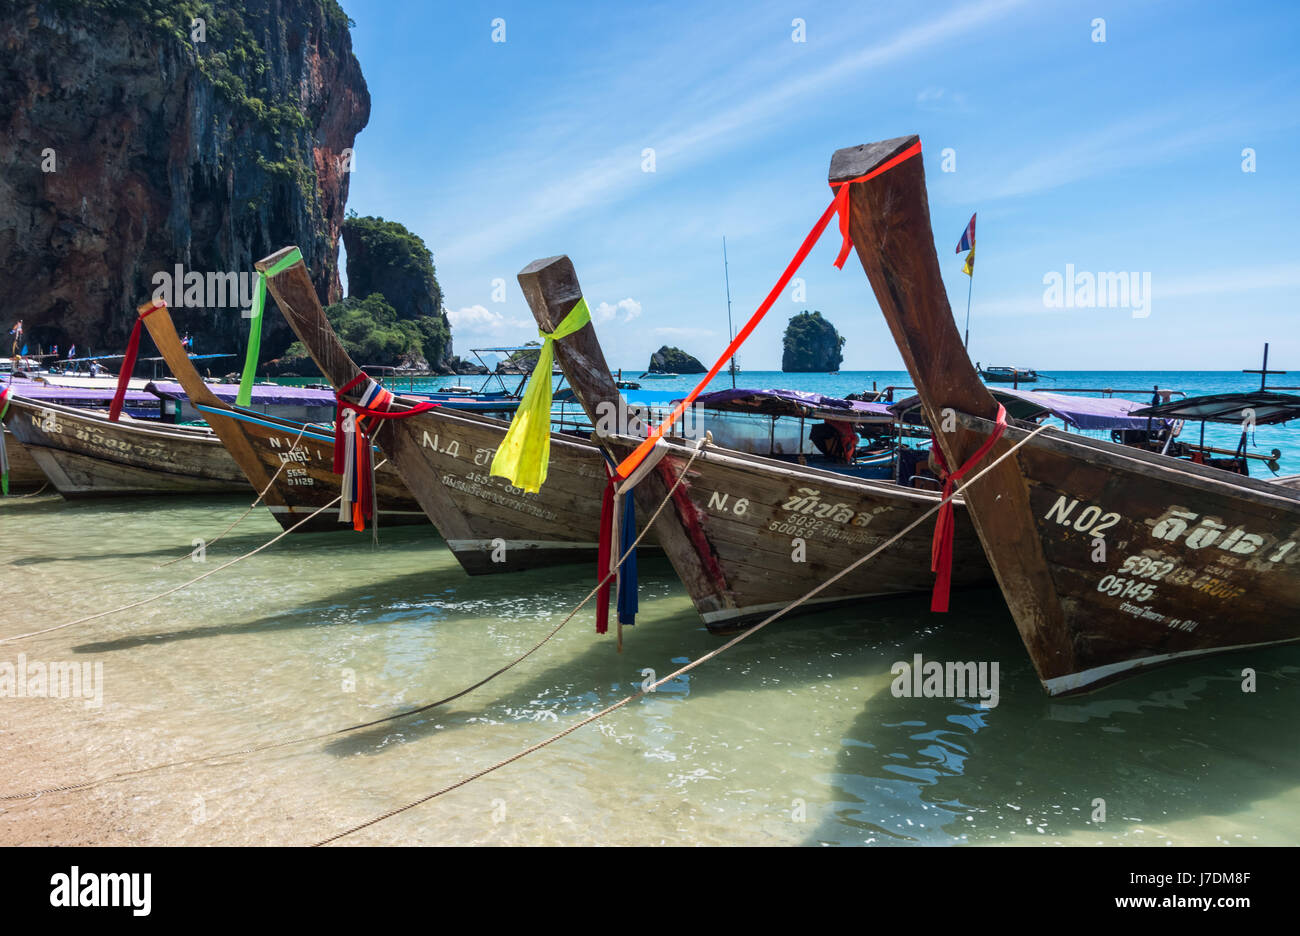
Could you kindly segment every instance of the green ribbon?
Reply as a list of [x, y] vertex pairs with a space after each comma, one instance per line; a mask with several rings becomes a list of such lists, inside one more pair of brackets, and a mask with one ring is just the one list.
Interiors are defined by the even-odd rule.
[[288, 254], [266, 271], [257, 271], [258, 278], [251, 313], [250, 332], [245, 362], [235, 403], [243, 408], [251, 405], [251, 392], [255, 377], [256, 368], [259, 361], [262, 322], [268, 279], [302, 260], [301, 251], [295, 247]]
[[590, 312], [584, 297], [580, 299], [551, 334], [538, 330], [543, 341], [536, 364], [508, 431], [491, 464], [490, 475], [507, 478], [513, 486], [535, 494], [546, 480], [549, 457], [552, 394], [552, 375], [555, 341], [569, 336], [590, 322]]

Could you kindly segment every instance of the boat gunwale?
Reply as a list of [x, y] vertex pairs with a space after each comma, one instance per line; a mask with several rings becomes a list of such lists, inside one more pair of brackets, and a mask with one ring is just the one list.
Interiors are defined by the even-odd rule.
[[[1206, 493], [1242, 496], [1263, 506], [1274, 507], [1283, 506], [1300, 508], [1300, 491], [1266, 480], [1224, 472], [1220, 469], [1080, 435], [1067, 433], [1050, 426], [1029, 443], [1030, 447], [1048, 448], [1065, 457], [1094, 463], [1100, 459], [1084, 459], [1068, 450], [1072, 447], [1087, 449], [1115, 467], [1142, 474], [1152, 480], [1159, 481], [1159, 475], [1168, 475], [1171, 482], [1196, 488]], [[956, 410], [958, 422], [967, 428], [988, 434], [995, 430], [994, 422]], [[1028, 436], [1030, 432], [1009, 422], [1004, 431], [1004, 438], [1014, 441]], [[1136, 469], [1128, 462], [1157, 469], [1157, 472]]]

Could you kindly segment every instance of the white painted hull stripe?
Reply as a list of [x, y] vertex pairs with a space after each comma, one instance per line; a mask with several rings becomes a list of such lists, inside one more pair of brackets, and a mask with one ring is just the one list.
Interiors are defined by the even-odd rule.
[[1093, 668], [1076, 673], [1043, 681], [1044, 688], [1053, 695], [1082, 688], [1095, 682], [1123, 672], [1174, 660], [1247, 649], [1271, 646], [1300, 641], [1300, 636], [1281, 640], [1229, 646], [1208, 648], [1147, 656]]

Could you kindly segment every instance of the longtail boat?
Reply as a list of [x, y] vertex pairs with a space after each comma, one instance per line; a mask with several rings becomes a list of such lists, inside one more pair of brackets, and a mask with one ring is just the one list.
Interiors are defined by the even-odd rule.
[[[338, 497], [339, 477], [333, 473], [335, 440], [330, 426], [302, 423], [232, 405], [201, 379], [180, 340], [166, 305], [152, 302], [139, 306], [143, 322], [172, 373], [181, 386], [188, 405], [194, 408], [213, 430], [256, 492], [265, 492], [263, 501], [284, 529], [306, 532], [352, 529], [340, 520], [337, 510], [320, 510]], [[375, 471], [375, 491], [379, 526], [427, 523], [428, 519], [391, 465], [380, 464]], [[153, 392], [170, 397], [176, 395], [149, 384]]]
[[980, 375], [989, 383], [1032, 383], [1037, 381], [1039, 376], [1035, 370], [1027, 368], [1023, 369], [1009, 366], [992, 366], [985, 368], [978, 368]]
[[[208, 427], [195, 428], [127, 418], [112, 422], [105, 412], [67, 405], [68, 395], [78, 390], [33, 384], [11, 395], [6, 424], [57, 490], [66, 498], [101, 496], [243, 492], [248, 489], [246, 479], [217, 436]], [[126, 403], [158, 404], [158, 397], [144, 392], [127, 390]], [[80, 390], [84, 393], [99, 393], [103, 391]]]
[[[1046, 428], [963, 493], [974, 525], [1045, 690], [1056, 695], [1087, 689], [1158, 664], [1300, 640], [1300, 491], [1161, 454]], [[848, 233], [933, 426], [949, 425], [936, 434], [948, 465], [963, 467], [988, 440], [995, 440], [980, 467], [1028, 435], [1025, 425], [1009, 421], [970, 363], [951, 313], [935, 249], [918, 137], [911, 136], [840, 150], [833, 155], [828, 176], [833, 187], [847, 186]]]
[[[382, 420], [373, 437], [465, 570], [471, 574], [505, 572], [572, 562], [594, 562], [598, 543], [600, 503], [598, 493], [606, 479], [601, 449], [587, 440], [552, 434], [549, 477], [543, 490], [530, 494], [489, 473], [492, 459], [510, 424], [483, 414], [458, 412], [447, 407], [438, 407], [405, 418]], [[327, 320], [302, 259], [267, 277], [269, 293], [326, 378], [338, 392], [352, 386], [343, 396], [355, 402], [360, 399], [368, 380], [349, 356]], [[297, 248], [288, 247], [254, 264], [260, 272], [270, 271]], [[396, 412], [408, 410], [417, 399], [397, 397], [390, 407]]]
[[[654, 530], [708, 629], [722, 633], [753, 622], [793, 601], [899, 531], [940, 500], [937, 494], [808, 465], [707, 445], [687, 470], [695, 443], [665, 436], [659, 443], [664, 455], [635, 488], [638, 512], [643, 516], [660, 503], [684, 469], [686, 473]], [[928, 591], [932, 585], [930, 531], [918, 528], [877, 558], [848, 575], [798, 610], [803, 613], [870, 598]], [[612, 407], [624, 407], [591, 323], [556, 342], [556, 354], [568, 380], [593, 423]], [[583, 297], [571, 260], [564, 256], [534, 261], [517, 277], [540, 328], [550, 334]], [[991, 581], [991, 573], [962, 509], [957, 509], [954, 585], [962, 586]], [[619, 462], [642, 440], [607, 433], [599, 440]]]

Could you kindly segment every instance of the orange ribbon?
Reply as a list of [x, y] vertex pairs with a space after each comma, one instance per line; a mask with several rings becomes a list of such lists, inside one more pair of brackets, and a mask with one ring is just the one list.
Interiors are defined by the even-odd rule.
[[832, 216], [839, 214], [839, 226], [843, 241], [834, 266], [841, 269], [853, 245], [849, 233], [849, 191], [852, 184], [870, 180], [922, 152], [920, 140], [909, 148], [862, 176], [842, 182], [830, 183], [836, 192], [830, 204], [815, 224], [771, 291], [699, 383], [668, 415], [631, 454], [616, 467], [614, 476], [617, 481], [626, 480], [649, 453], [655, 444], [717, 375], [725, 364], [748, 338], [784, 290], [823, 233]]

